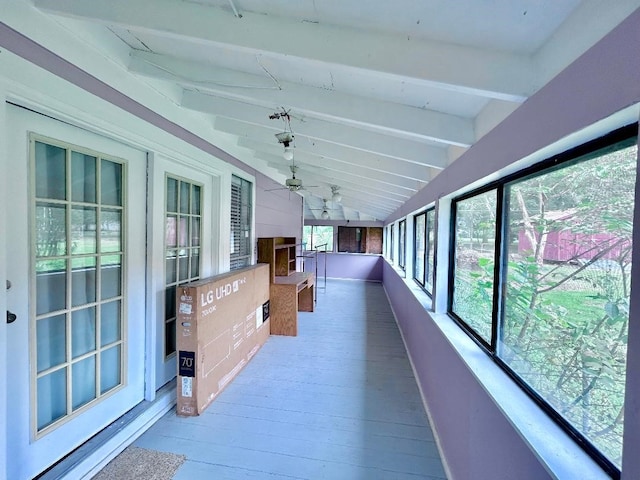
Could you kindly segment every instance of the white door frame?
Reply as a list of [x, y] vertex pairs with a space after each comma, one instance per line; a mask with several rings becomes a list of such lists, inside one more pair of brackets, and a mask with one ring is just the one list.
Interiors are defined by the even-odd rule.
[[[14, 384], [12, 414], [6, 421], [6, 432], [12, 441], [7, 441], [7, 477], [12, 478], [28, 478], [41, 471], [44, 463], [54, 461], [85, 441], [142, 400], [144, 396], [145, 374], [145, 337], [146, 325], [144, 296], [146, 263], [145, 254], [145, 212], [146, 154], [121, 143], [13, 106], [2, 106], [5, 111], [5, 128], [3, 134], [9, 141], [5, 158], [12, 158], [11, 169], [6, 162], [3, 167], [13, 175], [3, 194], [13, 199], [13, 208], [19, 208], [17, 215], [10, 210], [2, 211], [6, 222], [13, 216], [20, 215], [20, 220], [11, 228], [18, 233], [4, 241], [3, 252], [6, 256], [5, 268], [14, 284], [8, 295], [9, 307], [14, 308], [19, 317], [15, 324], [10, 325], [6, 337], [8, 355], [15, 360], [5, 366], [9, 386]], [[27, 130], [33, 130], [43, 135], [96, 150], [127, 161], [125, 220], [126, 225], [124, 274], [127, 303], [125, 309], [126, 346], [122, 359], [127, 362], [123, 388], [36, 440], [29, 421], [32, 413], [28, 347], [29, 331], [30, 265], [31, 249], [27, 222], [23, 219], [31, 209], [31, 194], [28, 187], [29, 175]], [[20, 400], [16, 400], [14, 392], [19, 392]], [[26, 199], [24, 206], [16, 199]]]
[[217, 257], [221, 207], [219, 194], [221, 181], [220, 173], [216, 170], [198, 165], [188, 159], [180, 159], [157, 153], [149, 153], [148, 184], [147, 253], [148, 257], [147, 322], [148, 333], [146, 341], [148, 378], [145, 395], [149, 400], [154, 398], [156, 390], [171, 377], [171, 369], [177, 374], [175, 359], [164, 361], [164, 327], [165, 255], [164, 235], [165, 227], [165, 187], [167, 175], [190, 180], [203, 186], [202, 210], [201, 263], [200, 278], [208, 277], [220, 271], [220, 265]]
[[[8, 308], [6, 284], [7, 279], [6, 258], [6, 242], [8, 231], [6, 223], [6, 205], [10, 205], [7, 193], [7, 185], [9, 181], [9, 173], [6, 140], [6, 109], [4, 85], [0, 82], [0, 100], [2, 104], [0, 108], [0, 207], [0, 243], [0, 311], [3, 315], [0, 319], [0, 352], [4, 353], [0, 355], [0, 394], [0, 425], [7, 425], [7, 400], [8, 396], [6, 376], [7, 366], [7, 356], [4, 352], [7, 352], [7, 326], [4, 315]], [[8, 460], [7, 455], [8, 429], [5, 428], [0, 435], [0, 466], [0, 480], [6, 480]]]

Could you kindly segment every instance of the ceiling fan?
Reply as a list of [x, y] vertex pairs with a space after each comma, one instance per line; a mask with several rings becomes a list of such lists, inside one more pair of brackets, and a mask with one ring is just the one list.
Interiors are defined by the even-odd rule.
[[332, 210], [337, 210], [337, 209], [329, 207], [327, 198], [323, 198], [323, 207], [321, 208], [310, 208], [311, 211], [322, 211], [321, 215], [320, 215], [322, 219], [326, 220], [330, 218], [330, 213], [328, 213]]
[[287, 189], [291, 192], [297, 192], [301, 190], [306, 190], [309, 188], [315, 188], [318, 186], [309, 186], [307, 187], [303, 186], [302, 179], [296, 177], [296, 173], [298, 168], [293, 161], [291, 166], [289, 167], [292, 173], [291, 178], [286, 178], [284, 186], [279, 188], [268, 190], [269, 191]]

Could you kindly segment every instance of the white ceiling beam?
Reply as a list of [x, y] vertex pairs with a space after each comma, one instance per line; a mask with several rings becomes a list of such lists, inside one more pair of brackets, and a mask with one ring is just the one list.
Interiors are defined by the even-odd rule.
[[[303, 138], [316, 139], [341, 145], [367, 152], [371, 152], [418, 165], [426, 166], [437, 169], [445, 168], [448, 164], [447, 149], [442, 147], [438, 147], [425, 143], [375, 133], [357, 128], [345, 127], [324, 121], [304, 118], [303, 122], [294, 117], [292, 124], [296, 138]], [[249, 122], [246, 118], [231, 118], [217, 115], [214, 121], [214, 126], [216, 130], [242, 137], [253, 138], [267, 143], [275, 140], [274, 133], [282, 131], [283, 123], [254, 115], [253, 122]]]
[[[367, 153], [331, 144], [325, 150], [321, 144], [317, 150], [307, 150], [304, 143], [300, 144], [297, 143], [294, 152], [294, 158], [298, 161], [325, 166], [331, 165], [337, 170], [343, 170], [347, 169], [367, 177], [370, 171], [384, 174], [388, 182], [399, 185], [406, 185], [414, 191], [423, 187], [431, 178], [430, 168], [415, 165]], [[282, 155], [283, 147], [274, 143], [268, 144], [241, 137], [238, 141], [239, 146], [256, 151], [263, 151], [276, 156]]]
[[418, 139], [468, 146], [475, 141], [472, 121], [462, 117], [404, 105], [346, 94], [336, 91], [279, 81], [280, 89], [266, 83], [267, 78], [239, 72], [235, 79], [232, 71], [172, 57], [141, 52], [134, 52], [129, 68], [133, 72], [181, 83], [185, 86], [199, 91], [185, 90], [182, 105], [192, 109], [195, 104], [200, 110], [208, 105], [213, 109], [220, 108], [211, 98], [220, 98], [275, 109], [284, 107], [304, 116], [372, 130], [380, 133], [397, 134]]
[[205, 43], [236, 45], [241, 49], [283, 56], [294, 56], [324, 63], [331, 63], [393, 75], [409, 76], [454, 91], [510, 101], [522, 101], [534, 91], [535, 71], [529, 58], [506, 53], [412, 39], [405, 36], [373, 33], [246, 12], [239, 19], [222, 9], [193, 2], [178, 2], [171, 0], [111, 0], [107, 2], [92, 2], [84, 0], [32, 0], [36, 7], [51, 13], [149, 32], [162, 32], [173, 37]]
[[[308, 171], [311, 176], [306, 179], [305, 183], [310, 185], [320, 172], [328, 176], [333, 175], [336, 180], [341, 178], [348, 179], [355, 183], [359, 182], [365, 186], [369, 186], [376, 189], [380, 192], [385, 192], [399, 196], [403, 199], [406, 200], [415, 194], [419, 189], [417, 185], [407, 185], [390, 182], [388, 176], [375, 172], [350, 172], [338, 167], [331, 163], [318, 163], [314, 157], [310, 160], [305, 157], [300, 157], [296, 159], [296, 166], [299, 168], [296, 177], [302, 178], [304, 176], [303, 172]], [[263, 151], [255, 151], [253, 157], [263, 160], [269, 161], [270, 165], [276, 166], [282, 172], [289, 170], [290, 176], [289, 163], [282, 160], [277, 156]], [[327, 184], [334, 184], [340, 185], [340, 182], [334, 181]]]
[[[300, 169], [297, 177], [303, 179], [303, 184], [306, 185], [326, 184], [320, 185], [318, 189], [314, 188], [309, 189], [310, 193], [322, 197], [328, 197], [329, 187], [331, 185], [339, 185], [341, 188], [341, 192], [352, 192], [378, 202], [391, 202], [399, 206], [407, 200], [407, 195], [390, 190], [388, 186], [380, 184], [371, 180], [349, 175], [345, 175], [340, 172], [336, 175], [334, 172], [329, 170], [323, 171], [308, 165], [303, 165]], [[269, 162], [269, 165], [280, 170], [284, 175], [285, 169], [284, 165], [278, 162]]]
[[[183, 107], [210, 114], [218, 114], [234, 118], [233, 111], [244, 105], [254, 105], [274, 111], [283, 106], [306, 117], [310, 117], [341, 124], [370, 130], [374, 132], [392, 135], [401, 135], [405, 138], [410, 138], [460, 146], [469, 146], [475, 142], [472, 120], [386, 102], [380, 102], [337, 94], [336, 92], [308, 93], [309, 97], [306, 106], [303, 99], [299, 98], [295, 104], [287, 102], [286, 94], [282, 96], [283, 102], [255, 102], [250, 98], [238, 99], [225, 98], [211, 94], [185, 90], [181, 103]], [[323, 102], [317, 102], [314, 97], [325, 97]], [[309, 109], [309, 105], [313, 105], [313, 109]]]

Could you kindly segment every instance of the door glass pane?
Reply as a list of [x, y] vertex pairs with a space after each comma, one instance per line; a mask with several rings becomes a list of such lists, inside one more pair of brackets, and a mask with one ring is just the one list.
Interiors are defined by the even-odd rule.
[[36, 231], [36, 257], [47, 257], [64, 255], [67, 253], [66, 244], [67, 239], [66, 236], [66, 207], [63, 205], [47, 203], [38, 203], [36, 206], [36, 223], [38, 227]]
[[85, 309], [74, 311], [72, 315], [72, 359], [96, 349], [96, 328], [95, 307], [91, 307]]
[[95, 208], [73, 208], [71, 211], [71, 253], [74, 255], [92, 253], [96, 253], [96, 226], [97, 216]]
[[166, 319], [174, 318], [176, 315], [176, 287], [172, 286], [167, 288], [165, 294], [165, 315]]
[[109, 344], [121, 340], [121, 301], [115, 301], [113, 302], [106, 303], [101, 306], [101, 326], [100, 333], [101, 339], [100, 346], [103, 347]]
[[177, 279], [177, 253], [175, 250], [171, 250], [166, 253], [167, 256], [165, 262], [166, 284], [175, 283]]
[[179, 244], [180, 247], [184, 247], [188, 246], [188, 236], [189, 238], [188, 229], [188, 218], [182, 216], [179, 220], [179, 230], [178, 234]]
[[60, 200], [66, 199], [66, 150], [57, 146], [49, 145], [39, 142], [35, 142], [35, 156], [36, 170], [35, 174], [36, 192], [36, 197]]
[[122, 205], [122, 165], [103, 159], [101, 162], [101, 200], [102, 204], [120, 206]]
[[[59, 313], [45, 318], [35, 318], [35, 355], [38, 375], [33, 381], [37, 386], [33, 411], [37, 416], [38, 430], [48, 426], [99, 396], [101, 392], [121, 384], [122, 354], [122, 316], [123, 212], [123, 166], [116, 162], [66, 149], [35, 142], [35, 157], [34, 179], [38, 197], [34, 203], [34, 222], [35, 308], [37, 317]], [[69, 173], [72, 183], [68, 187], [66, 177]], [[106, 352], [100, 352], [100, 347], [110, 346]], [[99, 379], [98, 365], [105, 378]]]
[[63, 368], [37, 379], [37, 423], [38, 429], [41, 429], [66, 415], [66, 397], [67, 391], [66, 368]]
[[101, 257], [102, 266], [101, 267], [101, 299], [104, 300], [120, 296], [121, 292], [122, 279], [121, 276], [121, 255], [110, 255]]
[[95, 302], [96, 298], [96, 257], [80, 257], [78, 258], [72, 258], [72, 306], [74, 307], [90, 303]]
[[200, 261], [199, 250], [195, 249], [191, 258], [191, 272], [190, 277], [193, 278], [199, 277], [199, 259]]
[[96, 398], [96, 357], [93, 355], [89, 357], [73, 364], [72, 367], [72, 407], [74, 410]]
[[121, 239], [122, 217], [122, 210], [102, 210], [101, 217], [100, 248], [102, 253], [113, 252], [118, 252], [122, 250]]
[[96, 157], [75, 152], [71, 152], [71, 162], [72, 200], [75, 202], [96, 203]]
[[179, 261], [179, 281], [183, 281], [188, 279], [189, 277], [189, 257], [185, 255], [184, 256], [180, 256]]
[[62, 259], [57, 260], [50, 260], [38, 261], [36, 264], [36, 314], [39, 315], [64, 309], [66, 306], [66, 296], [67, 274], [66, 269], [67, 261]]
[[[199, 248], [201, 241], [201, 203], [202, 187], [183, 180], [179, 180], [167, 177], [166, 189], [165, 234], [165, 310], [164, 315], [165, 357], [175, 353], [175, 322], [176, 310], [175, 297], [177, 285], [189, 281], [197, 280], [200, 272], [199, 259]], [[177, 205], [173, 202], [177, 197]], [[168, 323], [174, 326], [167, 327]]]
[[104, 393], [113, 388], [121, 383], [121, 346], [119, 344], [109, 349], [105, 350], [101, 353], [100, 374], [100, 392]]
[[177, 207], [178, 203], [178, 180], [171, 178], [167, 178], [166, 187], [166, 208], [167, 212], [177, 213], [178, 209]]
[[171, 320], [164, 325], [166, 330], [165, 335], [165, 352], [169, 353], [170, 352], [176, 352], [176, 320]]
[[188, 214], [190, 205], [190, 184], [185, 182], [180, 182], [180, 213], [184, 214]]
[[193, 217], [192, 219], [191, 236], [191, 245], [192, 247], [196, 247], [200, 245], [200, 218], [198, 217]]
[[201, 197], [201, 187], [197, 186], [198, 185], [193, 185], [192, 188], [192, 209], [191, 213], [194, 215], [200, 215], [200, 211], [201, 205], [200, 207]]
[[177, 247], [177, 216], [167, 216], [165, 222], [165, 242], [167, 248], [173, 248]]
[[40, 319], [36, 323], [36, 341], [37, 371], [40, 372], [64, 363], [66, 359], [66, 315], [62, 314], [57, 316]]

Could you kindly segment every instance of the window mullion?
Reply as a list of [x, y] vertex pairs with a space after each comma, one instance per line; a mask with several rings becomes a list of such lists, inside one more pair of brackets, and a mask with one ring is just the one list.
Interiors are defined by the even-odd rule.
[[508, 247], [507, 242], [503, 242], [503, 239], [508, 238], [506, 230], [508, 226], [506, 219], [506, 212], [508, 212], [508, 197], [505, 193], [505, 186], [501, 186], [497, 190], [495, 249], [494, 274], [493, 302], [491, 350], [495, 355], [499, 355], [500, 344], [500, 340], [502, 333], [504, 298], [506, 293], [506, 268], [508, 261]]

